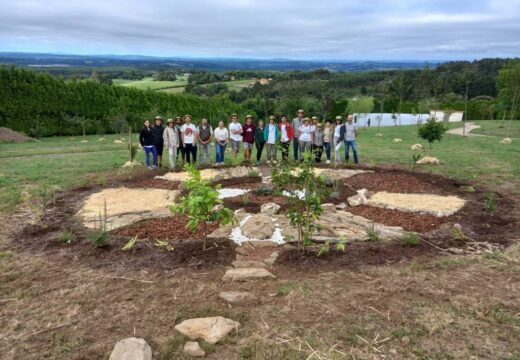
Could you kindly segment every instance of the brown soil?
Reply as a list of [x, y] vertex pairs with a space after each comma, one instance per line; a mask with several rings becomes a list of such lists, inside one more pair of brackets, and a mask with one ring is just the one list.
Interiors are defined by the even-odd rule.
[[5, 127], [0, 127], [0, 142], [19, 142], [32, 141], [36, 139], [27, 136], [21, 133], [17, 132]]
[[444, 188], [445, 182], [438, 179], [434, 176], [430, 176], [429, 178], [425, 178], [423, 174], [406, 172], [395, 171], [387, 172], [378, 171], [375, 173], [364, 173], [353, 176], [344, 181], [347, 185], [357, 190], [364, 188], [373, 192], [384, 191], [398, 193], [423, 193], [444, 194], [448, 189]]
[[[188, 217], [184, 215], [174, 215], [163, 218], [145, 220], [128, 226], [117, 229], [111, 232], [115, 235], [120, 235], [130, 237], [136, 236], [140, 239], [191, 240], [199, 240], [203, 238], [203, 226], [202, 224], [194, 231], [187, 227]], [[210, 233], [219, 227], [218, 223], [206, 225], [206, 230], [208, 234]]]
[[449, 221], [449, 218], [441, 218], [431, 215], [404, 212], [390, 209], [382, 208], [366, 205], [355, 207], [351, 207], [346, 210], [356, 215], [362, 216], [370, 220], [389, 226], [399, 226], [408, 231], [423, 233], [430, 231]]
[[247, 212], [252, 213], [259, 213], [263, 204], [270, 202], [280, 205], [280, 212], [284, 212], [287, 208], [287, 201], [284, 196], [272, 195], [266, 196], [258, 195], [253, 192], [250, 192], [243, 195], [228, 198], [224, 199], [224, 205], [229, 208], [234, 210], [243, 209]]
[[260, 177], [251, 177], [245, 176], [247, 177], [237, 177], [226, 179], [224, 179], [213, 182], [213, 184], [220, 184], [222, 188], [234, 188], [251, 189], [255, 188], [261, 184], [262, 178]]
[[181, 182], [177, 182], [161, 179], [157, 179], [152, 178], [148, 179], [144, 179], [137, 181], [133, 182], [129, 182], [126, 186], [130, 188], [153, 188], [171, 190], [176, 190]]

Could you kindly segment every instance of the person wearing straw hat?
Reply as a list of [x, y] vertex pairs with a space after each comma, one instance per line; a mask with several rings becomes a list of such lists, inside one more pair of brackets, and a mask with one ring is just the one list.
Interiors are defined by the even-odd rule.
[[345, 145], [345, 161], [348, 162], [349, 160], [349, 148], [352, 147], [352, 150], [355, 164], [359, 164], [358, 157], [358, 151], [357, 146], [356, 139], [358, 135], [358, 125], [353, 122], [353, 115], [348, 115], [347, 121], [344, 125], [344, 137], [343, 137]]
[[196, 163], [197, 153], [197, 147], [196, 143], [197, 135], [197, 127], [191, 123], [192, 117], [187, 113], [184, 117], [185, 124], [181, 128], [183, 146], [185, 150], [186, 162], [191, 163], [191, 156], [193, 159], [193, 163]]
[[163, 149], [164, 145], [163, 138], [164, 127], [162, 125], [162, 119], [159, 115], [155, 117], [155, 124], [152, 130], [153, 130], [154, 140], [154, 144], [156, 148], [158, 161], [158, 167], [162, 167], [162, 161]]
[[264, 129], [264, 139], [266, 143], [267, 151], [267, 164], [271, 163], [276, 164], [277, 160], [276, 157], [276, 144], [280, 137], [280, 132], [279, 128], [276, 123], [276, 120], [275, 116], [269, 116], [269, 123]]
[[323, 137], [324, 145], [326, 156], [326, 164], [330, 164], [331, 163], [330, 158], [331, 160], [331, 143], [333, 140], [333, 136], [334, 130], [332, 126], [330, 121], [326, 120], [324, 128], [324, 133]]
[[298, 132], [299, 134], [299, 147], [300, 153], [299, 155], [300, 161], [303, 161], [303, 157], [304, 153], [312, 151], [312, 145], [314, 141], [314, 127], [311, 123], [309, 118], [303, 118], [303, 123], [300, 127]]
[[183, 120], [181, 116], [177, 116], [175, 120], [175, 124], [174, 127], [178, 137], [178, 143], [179, 145], [176, 158], [177, 157], [178, 158], [180, 152], [182, 164], [184, 165], [185, 161], [185, 149], [183, 145], [181, 129], [183, 124], [182, 125]]
[[304, 110], [300, 109], [299, 109], [297, 113], [297, 117], [295, 117], [292, 121], [292, 127], [294, 130], [293, 149], [293, 153], [294, 159], [295, 161], [299, 159], [298, 153], [299, 147], [300, 149], [299, 138], [299, 130], [300, 128], [303, 124], [304, 114], [305, 116]]
[[322, 156], [324, 147], [324, 133], [323, 124], [321, 123], [316, 123], [315, 127], [313, 144], [312, 146], [313, 152], [315, 155], [315, 161], [318, 163], [322, 162], [321, 161]]
[[253, 117], [250, 115], [246, 115], [246, 123], [242, 126], [243, 132], [242, 137], [243, 135], [244, 155], [244, 160], [250, 163], [252, 150], [255, 140], [255, 133], [256, 127], [253, 123]]
[[343, 138], [344, 130], [344, 126], [342, 123], [342, 118], [339, 114], [336, 118], [335, 122], [336, 122], [334, 129], [334, 141], [335, 159], [335, 163], [336, 165], [341, 163], [340, 149], [343, 142]]
[[242, 142], [242, 135], [243, 131], [242, 126], [238, 121], [238, 115], [236, 114], [232, 114], [231, 117], [231, 122], [229, 125], [229, 131], [231, 143], [232, 152], [233, 156], [233, 160], [235, 160], [240, 150], [240, 145]]
[[179, 139], [178, 135], [174, 126], [174, 120], [171, 118], [167, 120], [167, 126], [163, 133], [163, 141], [167, 148], [168, 149], [169, 165], [170, 170], [174, 170], [176, 166], [177, 153], [179, 146]]
[[264, 147], [266, 142], [264, 133], [265, 129], [264, 123], [263, 120], [259, 120], [255, 130], [255, 137], [254, 135], [255, 140], [256, 154], [256, 165], [259, 165]]

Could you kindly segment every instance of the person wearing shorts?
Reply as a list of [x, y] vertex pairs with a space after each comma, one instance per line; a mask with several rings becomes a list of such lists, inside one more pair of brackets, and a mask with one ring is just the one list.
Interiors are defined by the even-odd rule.
[[231, 118], [231, 122], [229, 125], [229, 131], [230, 137], [233, 156], [233, 160], [235, 160], [240, 150], [240, 145], [242, 142], [242, 135], [243, 131], [242, 126], [238, 121], [238, 115], [236, 114], [232, 114]]
[[162, 124], [162, 120], [161, 116], [156, 116], [155, 119], [155, 125], [152, 130], [153, 130], [154, 140], [154, 144], [156, 148], [158, 161], [158, 167], [162, 167], [162, 159], [164, 143], [163, 138], [164, 128]]
[[251, 115], [246, 115], [246, 123], [242, 127], [243, 131], [242, 135], [243, 137], [244, 153], [244, 160], [250, 163], [252, 150], [255, 140], [255, 133], [256, 127], [253, 123], [253, 119]]

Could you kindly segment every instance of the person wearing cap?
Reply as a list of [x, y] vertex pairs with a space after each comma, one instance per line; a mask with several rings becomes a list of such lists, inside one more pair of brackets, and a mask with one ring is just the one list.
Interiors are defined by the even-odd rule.
[[209, 123], [207, 118], [203, 118], [199, 127], [197, 134], [200, 145], [200, 164], [209, 164], [211, 160], [210, 159], [210, 149], [211, 141], [213, 137], [213, 129]]
[[255, 133], [256, 127], [252, 121], [253, 119], [251, 115], [246, 115], [246, 123], [242, 127], [243, 131], [242, 135], [243, 137], [244, 153], [244, 160], [250, 162], [251, 158], [251, 154], [254, 142], [255, 142]]
[[322, 155], [324, 147], [324, 133], [323, 124], [319, 123], [316, 123], [315, 125], [314, 138], [312, 146], [313, 152], [315, 155], [315, 161], [318, 163], [322, 162], [321, 161]]
[[240, 145], [242, 142], [242, 135], [243, 131], [242, 126], [238, 121], [238, 115], [236, 114], [232, 114], [231, 118], [231, 122], [229, 125], [229, 130], [232, 149], [233, 156], [233, 160], [235, 160], [240, 150]]
[[166, 146], [168, 150], [169, 166], [170, 170], [174, 170], [176, 166], [177, 151], [179, 147], [179, 138], [174, 124], [174, 120], [170, 118], [167, 121], [167, 126], [163, 133], [163, 142]]
[[331, 143], [333, 139], [333, 134], [334, 130], [332, 126], [330, 121], [326, 120], [328, 121], [325, 122], [323, 139], [326, 156], [327, 160], [326, 159], [326, 164], [330, 164], [331, 154]]
[[224, 126], [224, 122], [219, 120], [218, 127], [214, 131], [215, 145], [216, 161], [216, 165], [219, 166], [224, 165], [224, 160], [226, 147], [229, 140], [229, 133], [228, 129]]
[[263, 129], [264, 135], [264, 139], [266, 143], [267, 151], [267, 164], [274, 163], [275, 165], [277, 161], [276, 157], [276, 144], [280, 137], [280, 131], [277, 125], [275, 116], [269, 116], [269, 124]]
[[183, 146], [185, 150], [186, 162], [191, 164], [191, 156], [193, 159], [193, 163], [196, 163], [197, 151], [196, 138], [197, 140], [197, 127], [191, 123], [191, 115], [187, 114], [184, 117], [185, 124], [181, 128], [182, 140]]
[[309, 118], [303, 118], [303, 123], [300, 127], [298, 132], [300, 137], [298, 138], [299, 144], [299, 148], [300, 152], [299, 157], [300, 161], [303, 161], [303, 157], [304, 153], [312, 151], [312, 145], [314, 141], [314, 127], [311, 123]]
[[282, 114], [281, 121], [279, 125], [280, 137], [280, 143], [282, 147], [282, 160], [287, 161], [288, 159], [290, 142], [294, 137], [294, 130], [291, 124], [287, 120], [287, 116]]
[[177, 116], [175, 120], [175, 124], [174, 126], [176, 133], [178, 137], [178, 143], [179, 145], [176, 158], [177, 156], [177, 159], [180, 152], [182, 162], [184, 165], [185, 159], [185, 149], [183, 145], [181, 129], [183, 124], [182, 123], [183, 121], [181, 116]]
[[[152, 170], [153, 169], [157, 169], [157, 152], [155, 146], [154, 135], [153, 130], [150, 126], [150, 121], [147, 119], [145, 119], [143, 128], [140, 132], [139, 139], [141, 147], [145, 150], [146, 162], [148, 169]], [[153, 157], [152, 163], [150, 163], [150, 153]]]
[[292, 127], [294, 130], [293, 151], [294, 159], [295, 161], [299, 159], [298, 152], [300, 148], [299, 139], [299, 130], [300, 128], [303, 124], [304, 114], [305, 116], [304, 110], [300, 109], [297, 113], [297, 117], [295, 117], [292, 121]]
[[259, 165], [263, 150], [266, 142], [265, 138], [264, 133], [265, 128], [263, 120], [259, 120], [255, 130], [255, 136], [254, 136], [256, 151], [256, 165]]
[[344, 130], [344, 126], [342, 123], [342, 118], [339, 114], [337, 117], [336, 115], [336, 122], [334, 128], [334, 138], [335, 160], [335, 164], [337, 164], [341, 163], [340, 149], [343, 142]]
[[159, 167], [162, 167], [162, 161], [163, 149], [164, 145], [163, 138], [164, 127], [162, 125], [162, 120], [161, 116], [156, 116], [155, 119], [155, 124], [153, 128], [154, 140], [154, 144], [156, 148], [157, 152], [158, 164]]
[[352, 147], [352, 150], [355, 164], [359, 163], [358, 159], [358, 155], [356, 139], [358, 135], [358, 125], [353, 122], [353, 115], [348, 115], [347, 121], [344, 125], [344, 132], [343, 130], [344, 135], [343, 137], [345, 145], [345, 161], [348, 162], [349, 160], [349, 148]]

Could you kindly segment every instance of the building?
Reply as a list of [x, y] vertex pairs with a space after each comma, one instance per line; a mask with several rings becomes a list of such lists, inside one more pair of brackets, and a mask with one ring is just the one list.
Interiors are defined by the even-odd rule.
[[444, 110], [431, 110], [430, 113], [430, 118], [435, 118], [437, 122], [438, 121], [449, 122], [458, 122], [462, 121], [464, 117], [464, 112], [462, 111]]

